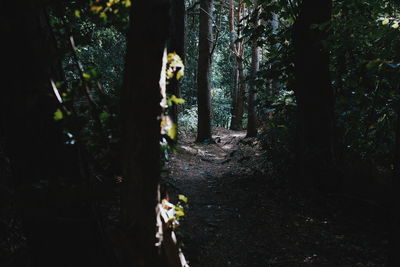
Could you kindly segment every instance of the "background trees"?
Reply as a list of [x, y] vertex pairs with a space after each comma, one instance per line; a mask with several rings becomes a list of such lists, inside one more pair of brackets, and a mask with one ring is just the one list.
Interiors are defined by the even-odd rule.
[[197, 92], [198, 114], [198, 126], [197, 141], [201, 142], [211, 138], [211, 100], [210, 96], [211, 84], [211, 64], [212, 58], [213, 36], [212, 32], [213, 10], [213, 0], [204, 0], [200, 1], [199, 20], [199, 45], [198, 68], [197, 80], [198, 86]]
[[[399, 4], [390, 0], [348, 1], [335, 0], [217, 1], [137, 1], [130, 12], [131, 0], [96, 1], [4, 2], [0, 11], [1, 31], [6, 48], [1, 52], [6, 69], [2, 74], [1, 120], [0, 147], [3, 191], [20, 196], [22, 220], [32, 227], [26, 229], [29, 241], [48, 245], [52, 231], [40, 236], [40, 225], [51, 225], [57, 220], [66, 223], [59, 229], [77, 229], [59, 218], [76, 216], [85, 221], [99, 225], [90, 235], [96, 240], [105, 240], [97, 215], [103, 196], [101, 190], [108, 191], [107, 202], [117, 203], [116, 191], [123, 190], [122, 208], [125, 226], [131, 237], [144, 245], [143, 264], [151, 265], [154, 253], [154, 208], [156, 204], [160, 167], [160, 109], [159, 79], [165, 44], [170, 52], [177, 52], [186, 62], [186, 75], [180, 87], [175, 79], [168, 84], [168, 94], [186, 99], [186, 105], [179, 111], [174, 107], [169, 110], [175, 122], [179, 116], [181, 134], [198, 133], [197, 141], [211, 140], [212, 127], [222, 127], [237, 130], [247, 128], [249, 137], [258, 137], [274, 167], [274, 172], [293, 171], [287, 174], [304, 187], [350, 194], [392, 207], [396, 225], [398, 221], [395, 204], [398, 187], [398, 122], [400, 57], [397, 45], [399, 37]], [[96, 247], [88, 254], [103, 251], [102, 247]], [[126, 33], [129, 26], [131, 30], [127, 43]], [[45, 202], [45, 210], [39, 207]]]

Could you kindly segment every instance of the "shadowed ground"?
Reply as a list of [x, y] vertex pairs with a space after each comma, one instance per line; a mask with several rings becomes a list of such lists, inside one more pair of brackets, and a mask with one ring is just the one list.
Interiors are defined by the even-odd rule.
[[245, 132], [233, 132], [219, 128], [214, 137], [218, 143], [208, 145], [194, 144], [192, 138], [182, 138], [177, 151], [169, 163], [170, 170], [169, 181], [176, 191], [189, 197], [189, 209], [178, 231], [183, 244], [183, 249], [192, 267], [201, 266], [328, 266], [384, 266], [387, 241], [386, 227], [382, 213], [370, 207], [362, 207], [357, 203], [336, 198], [330, 198], [320, 204], [294, 193], [283, 179], [273, 175], [256, 139], [245, 139]]

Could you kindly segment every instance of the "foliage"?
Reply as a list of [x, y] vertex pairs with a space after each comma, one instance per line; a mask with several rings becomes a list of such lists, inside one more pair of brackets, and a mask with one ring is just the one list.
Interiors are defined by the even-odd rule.
[[[349, 1], [335, 0], [333, 4], [332, 24], [328, 25], [317, 25], [313, 27], [329, 27], [330, 37], [325, 45], [331, 56], [331, 77], [336, 96], [336, 119], [337, 159], [342, 161], [349, 160], [353, 157], [372, 160], [376, 165], [388, 169], [393, 168], [393, 155], [395, 123], [399, 96], [398, 64], [399, 54], [395, 44], [398, 42], [399, 5], [392, 1]], [[293, 142], [296, 130], [295, 99], [293, 105], [286, 103], [288, 94], [295, 89], [293, 85], [293, 45], [291, 35], [293, 24], [298, 15], [298, 1], [294, 1], [288, 6], [286, 1], [258, 1], [262, 6], [261, 18], [262, 22], [258, 29], [245, 28], [244, 33], [249, 39], [257, 39], [262, 48], [264, 56], [257, 79], [261, 82], [258, 93], [259, 95], [258, 110], [264, 129], [262, 136], [265, 144], [276, 157], [282, 160], [291, 158], [294, 152]]]
[[179, 222], [185, 215], [185, 206], [187, 209], [188, 205], [188, 198], [183, 195], [179, 194], [178, 197], [179, 201], [175, 204], [170, 203], [167, 199], [163, 199], [161, 204], [160, 205], [160, 209], [161, 215], [164, 221], [169, 224], [173, 228], [177, 228], [175, 227], [179, 226]]
[[[118, 152], [117, 145], [119, 141], [119, 90], [122, 85], [126, 44], [127, 14], [126, 1], [107, 1], [73, 2], [57, 5], [51, 10], [50, 21], [61, 53], [60, 58], [63, 69], [62, 75], [54, 85], [62, 98], [63, 108], [55, 110], [54, 119], [62, 122], [65, 134], [66, 144], [73, 146], [80, 145], [85, 145], [89, 151], [91, 156], [89, 160], [95, 165], [98, 172], [114, 174], [119, 173]], [[105, 5], [104, 12], [116, 11], [116, 6], [121, 4], [125, 3], [124, 8], [120, 7], [118, 12], [108, 16], [109, 20], [99, 19], [98, 14], [94, 12], [93, 5]]]

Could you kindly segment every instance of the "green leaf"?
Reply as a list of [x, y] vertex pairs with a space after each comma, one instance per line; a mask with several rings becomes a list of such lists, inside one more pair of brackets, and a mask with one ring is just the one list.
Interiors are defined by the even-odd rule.
[[177, 105], [184, 104], [185, 102], [186, 101], [182, 98], [179, 98], [174, 95], [170, 96], [167, 100], [167, 105], [169, 106], [173, 105], [171, 104], [173, 103]]
[[87, 73], [84, 73], [82, 74], [83, 78], [84, 78], [89, 80], [91, 77], [91, 75]]
[[64, 116], [63, 117], [63, 112], [59, 109], [58, 108], [55, 112], [53, 117], [55, 121], [57, 121], [62, 120]]
[[182, 202], [186, 203], [188, 202], [188, 198], [185, 196], [180, 194], [179, 197], [178, 195], [179, 200], [184, 201]]
[[169, 137], [173, 140], [175, 140], [175, 139], [177, 135], [177, 128], [175, 123], [173, 123], [167, 130], [166, 128], [166, 132]]
[[100, 113], [99, 116], [99, 117], [101, 121], [105, 121], [109, 119], [110, 115], [109, 113], [104, 111], [105, 112]]
[[180, 80], [184, 74], [184, 70], [182, 69], [180, 69], [177, 74], [176, 76], [177, 80]]

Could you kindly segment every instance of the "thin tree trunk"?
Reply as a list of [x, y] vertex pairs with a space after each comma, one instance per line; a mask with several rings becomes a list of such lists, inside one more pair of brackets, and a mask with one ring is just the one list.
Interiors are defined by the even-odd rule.
[[211, 60], [212, 38], [212, 15], [213, 0], [200, 0], [200, 13], [199, 18], [200, 22], [199, 27], [199, 47], [198, 70], [198, 80], [197, 78], [198, 86], [197, 94], [198, 110], [198, 125], [197, 142], [201, 142], [211, 138], [211, 101], [210, 97], [211, 83]]
[[139, 0], [132, 2], [130, 28], [128, 39], [128, 48], [124, 81], [122, 96], [123, 164], [124, 186], [121, 201], [122, 222], [125, 229], [125, 233], [130, 243], [132, 257], [134, 262], [129, 262], [126, 266], [143, 266], [147, 267], [160, 266], [160, 256], [156, 247], [156, 208], [159, 201], [158, 196], [158, 188], [160, 176], [160, 117], [161, 109], [160, 104], [161, 96], [159, 84], [164, 50], [166, 45], [169, 21], [168, 0]]
[[[253, 79], [253, 84], [249, 87], [248, 98], [248, 114], [247, 133], [247, 137], [253, 137], [257, 136], [257, 117], [255, 108], [256, 94], [256, 87], [254, 83], [254, 78], [255, 80], [258, 70], [259, 72], [260, 56], [260, 49], [258, 45], [257, 39], [252, 41], [252, 57], [251, 76]], [[255, 4], [254, 15], [255, 20], [254, 28], [259, 27], [258, 12], [257, 0], [254, 0], [253, 3]]]
[[[233, 53], [235, 54], [236, 64], [237, 69], [236, 74], [237, 79], [232, 96], [233, 97], [232, 104], [232, 109], [231, 130], [238, 130], [242, 129], [245, 95], [246, 88], [244, 72], [244, 41], [236, 41], [233, 46]], [[244, 7], [243, 3], [239, 3], [238, 10], [236, 14], [236, 17], [238, 24], [236, 36], [241, 37], [242, 27], [240, 27], [240, 23], [241, 19], [244, 15]], [[230, 12], [234, 12], [234, 8], [230, 7]], [[229, 4], [233, 4], [232, 0]], [[235, 16], [230, 15], [231, 18]], [[232, 23], [230, 21], [230, 26]]]
[[326, 39], [328, 35], [328, 30], [311, 27], [315, 24], [324, 24], [330, 21], [331, 16], [332, 0], [304, 0], [301, 6], [300, 15], [294, 26], [295, 72], [295, 93], [298, 105], [298, 134], [297, 161], [299, 173], [305, 184], [318, 189], [329, 190], [336, 186], [335, 178], [332, 169], [334, 161], [333, 145], [334, 113], [334, 94], [329, 73], [329, 53], [323, 43]]
[[[273, 34], [277, 34], [279, 26], [279, 15], [275, 13], [272, 13], [272, 18], [271, 22], [272, 32]], [[275, 80], [271, 80], [273, 81], [270, 81], [270, 85], [269, 88], [273, 91], [278, 91], [282, 86], [280, 82]], [[278, 51], [280, 46], [279, 42], [274, 45], [276, 50], [277, 51]]]
[[234, 85], [231, 91], [231, 101], [232, 99], [231, 108], [231, 117], [232, 115], [230, 126], [231, 124], [231, 129], [233, 128], [235, 124], [234, 119], [236, 116], [237, 110], [236, 112], [237, 104], [236, 106], [238, 94], [238, 78], [237, 57], [237, 49], [235, 43], [236, 38], [235, 25], [235, 9], [234, 0], [230, 0], [229, 3], [229, 19], [230, 41], [230, 48], [235, 61], [234, 72], [233, 70], [234, 81]]

